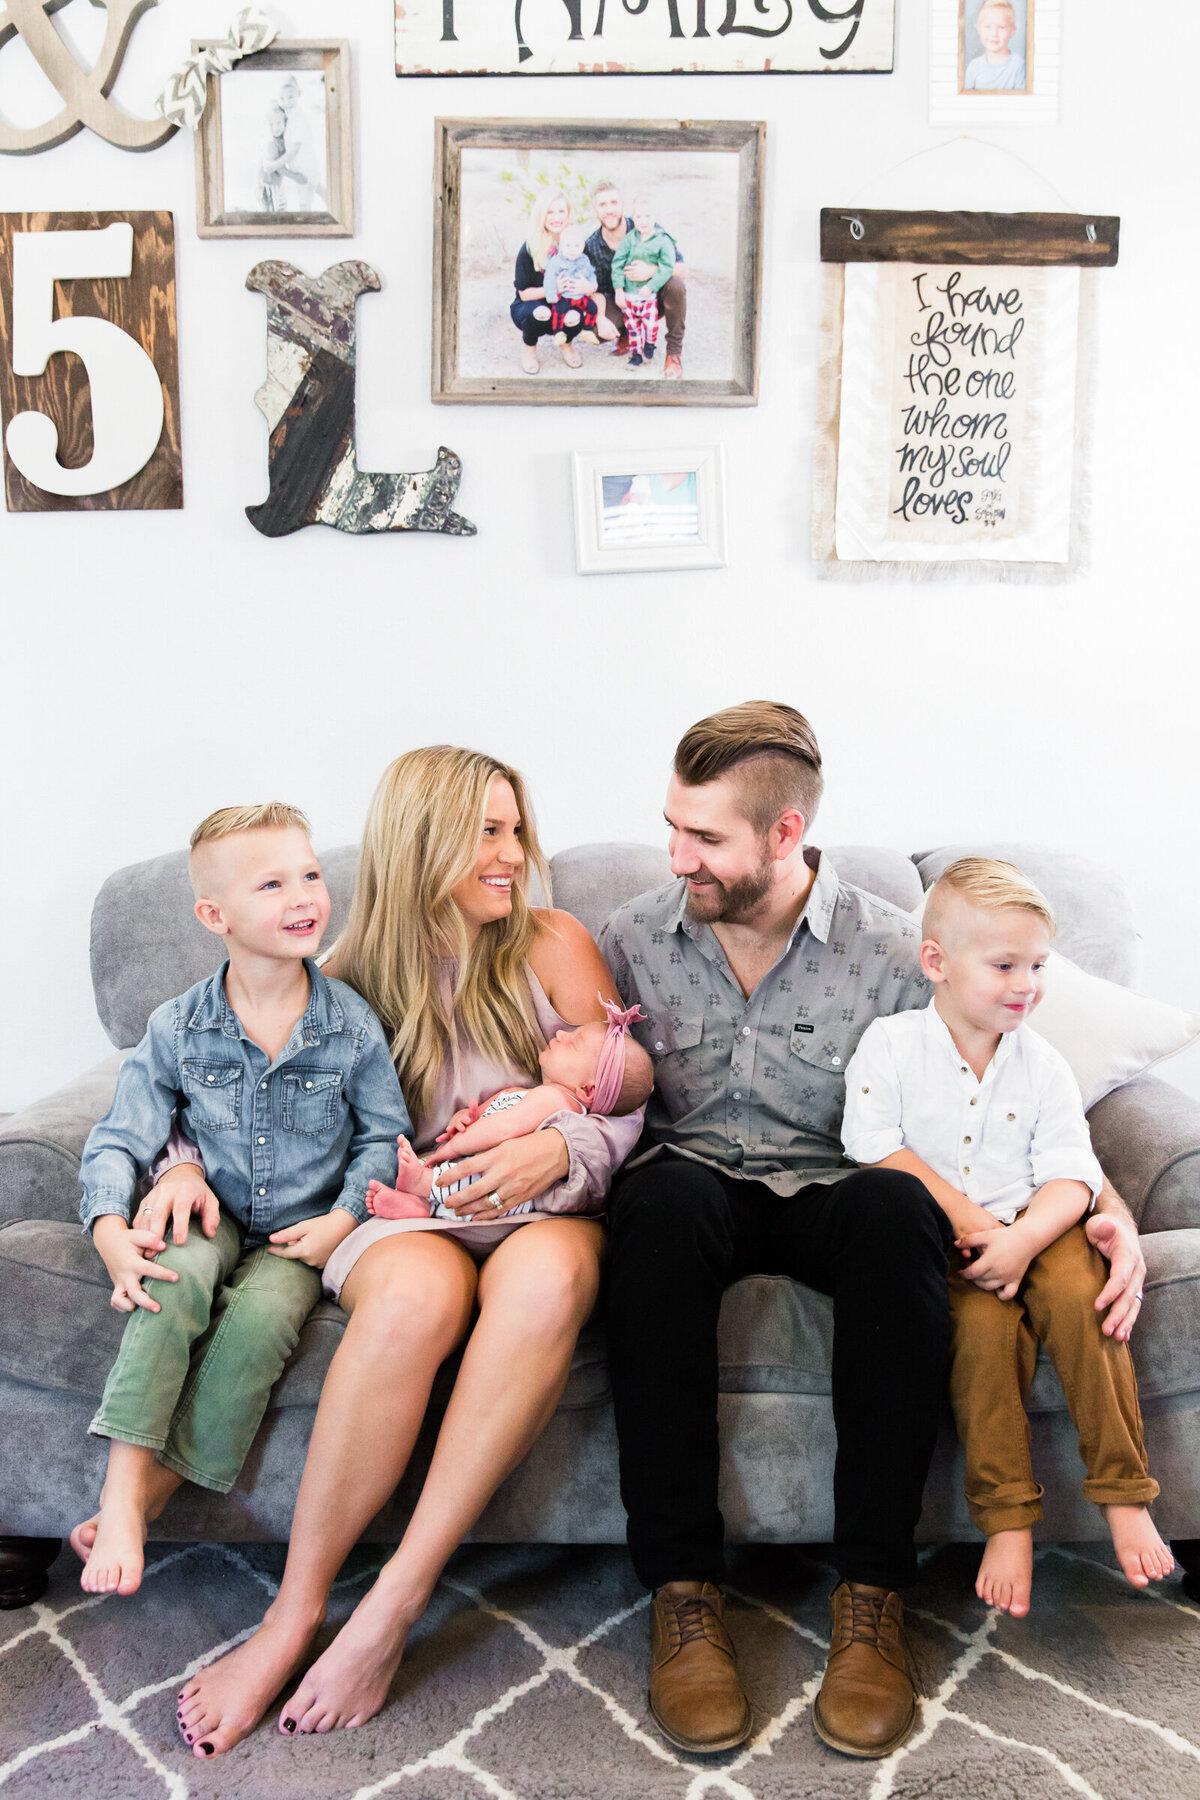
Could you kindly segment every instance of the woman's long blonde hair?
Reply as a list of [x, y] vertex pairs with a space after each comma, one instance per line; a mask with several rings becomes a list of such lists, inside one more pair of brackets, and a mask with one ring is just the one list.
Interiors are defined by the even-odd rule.
[[551, 189], [536, 200], [531, 210], [526, 243], [537, 271], [544, 270], [552, 252], [557, 246], [557, 240], [547, 230], [545, 224], [546, 215], [554, 201], [560, 201], [566, 206], [568, 224], [573, 219], [573, 213], [569, 198], [562, 189]]
[[[408, 1110], [417, 1124], [426, 1119], [447, 1057], [456, 1055], [456, 1026], [480, 1052], [500, 1064], [514, 1063], [536, 1077], [541, 1046], [524, 965], [540, 928], [527, 899], [530, 870], [538, 872], [548, 904], [551, 883], [520, 773], [483, 753], [438, 744], [402, 754], [385, 770], [372, 799], [363, 836], [358, 880], [347, 923], [333, 951], [337, 974], [364, 997], [386, 1027]], [[519, 811], [525, 861], [513, 878], [510, 915], [482, 927], [473, 945], [451, 890], [476, 867], [490, 785], [498, 777], [511, 785]], [[438, 963], [449, 956], [458, 964], [449, 997], [438, 978]]]

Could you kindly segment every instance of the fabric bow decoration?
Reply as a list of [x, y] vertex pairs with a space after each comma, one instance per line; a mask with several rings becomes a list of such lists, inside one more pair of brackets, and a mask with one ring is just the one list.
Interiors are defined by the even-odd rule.
[[631, 1024], [644, 1020], [645, 1016], [638, 1004], [626, 1010], [599, 995], [607, 1016], [607, 1030], [598, 1061], [594, 1097], [588, 1110], [594, 1114], [608, 1115], [619, 1098], [625, 1075], [625, 1038]]
[[246, 7], [235, 16], [226, 38], [185, 62], [170, 78], [155, 103], [158, 111], [173, 124], [193, 129], [198, 125], [207, 104], [208, 74], [226, 74], [238, 61], [267, 47], [277, 36], [278, 27], [265, 13], [254, 7]]

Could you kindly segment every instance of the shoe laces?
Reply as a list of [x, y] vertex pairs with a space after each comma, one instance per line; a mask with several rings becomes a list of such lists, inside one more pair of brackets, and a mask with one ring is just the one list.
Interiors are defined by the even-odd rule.
[[867, 1594], [851, 1586], [848, 1594], [851, 1610], [849, 1641], [877, 1644], [880, 1636], [887, 1596]]
[[679, 1643], [680, 1648], [694, 1641], [707, 1638], [708, 1615], [711, 1611], [710, 1603], [700, 1594], [678, 1597], [673, 1597], [671, 1602], [680, 1634]]

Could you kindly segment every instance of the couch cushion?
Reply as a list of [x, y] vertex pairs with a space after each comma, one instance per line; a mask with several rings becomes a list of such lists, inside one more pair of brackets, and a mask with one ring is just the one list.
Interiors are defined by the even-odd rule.
[[[125, 1318], [109, 1307], [109, 1281], [89, 1239], [68, 1225], [26, 1220], [0, 1229], [0, 1371], [29, 1384], [98, 1398], [120, 1340]], [[831, 1389], [832, 1302], [785, 1277], [752, 1276], [734, 1285], [724, 1298], [719, 1331], [720, 1387], [726, 1393], [828, 1395]], [[1200, 1230], [1152, 1234], [1144, 1239], [1148, 1268], [1145, 1307], [1133, 1344], [1142, 1398], [1151, 1401], [1200, 1392]], [[271, 1408], [313, 1407], [345, 1324], [344, 1312], [324, 1301], [314, 1311], [272, 1397]], [[569, 1410], [603, 1404], [609, 1395], [602, 1328], [593, 1325], [581, 1333], [562, 1406]], [[1041, 1358], [1030, 1397], [1031, 1411], [1058, 1412], [1065, 1404], [1054, 1371]]]
[[79, 1163], [85, 1141], [93, 1125], [109, 1108], [123, 1054], [114, 1054], [53, 1094], [7, 1117], [0, 1126], [0, 1224], [19, 1219], [37, 1218], [77, 1222], [80, 1196]]
[[1081, 857], [1031, 845], [968, 842], [915, 854], [913, 858], [926, 891], [951, 862], [965, 856], [991, 857], [1018, 865], [1042, 890], [1054, 908], [1059, 927], [1054, 948], [1092, 974], [1129, 986], [1136, 985], [1140, 966], [1139, 940], [1128, 895], [1120, 876], [1113, 869]]

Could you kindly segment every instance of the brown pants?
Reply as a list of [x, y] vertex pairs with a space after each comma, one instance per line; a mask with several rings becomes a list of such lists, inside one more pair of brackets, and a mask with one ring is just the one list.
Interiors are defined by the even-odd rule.
[[1033, 1378], [1039, 1342], [1043, 1343], [1058, 1374], [1078, 1436], [1080, 1452], [1087, 1471], [1082, 1494], [1096, 1504], [1145, 1504], [1157, 1497], [1160, 1487], [1148, 1474], [1133, 1365], [1128, 1345], [1103, 1334], [1094, 1303], [1107, 1279], [1107, 1266], [1077, 1224], [1033, 1259], [1015, 1299], [1006, 1303], [953, 1272], [948, 1280], [953, 1335], [950, 1390], [958, 1431], [966, 1451], [966, 1496], [973, 1521], [986, 1535], [1031, 1526], [1042, 1518], [1042, 1489], [1033, 1478], [1024, 1401]]
[[[666, 355], [681, 356], [686, 325], [687, 305], [687, 289], [685, 280], [674, 275], [660, 291], [658, 297], [659, 309], [666, 324]], [[615, 297], [605, 296], [604, 302], [607, 315], [622, 336], [626, 335], [624, 315]]]

